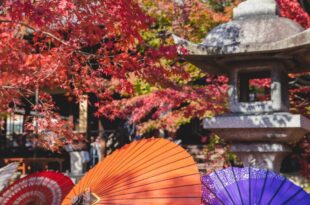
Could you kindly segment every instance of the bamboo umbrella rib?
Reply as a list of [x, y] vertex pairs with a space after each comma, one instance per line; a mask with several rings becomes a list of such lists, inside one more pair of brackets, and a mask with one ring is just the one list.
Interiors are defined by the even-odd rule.
[[[170, 177], [170, 175], [167, 175], [169, 176], [167, 179], [165, 175], [169, 173], [167, 172], [165, 172], [160, 175], [156, 176], [153, 176], [149, 177], [150, 180], [155, 177], [160, 178], [160, 177], [163, 179], [159, 180], [155, 181], [155, 180], [150, 182], [144, 180], [146, 179], [140, 179], [140, 180], [128, 183], [126, 185], [127, 188], [135, 188], [143, 186], [148, 185], [154, 184], [155, 185], [162, 182], [172, 180], [177, 180], [181, 181], [183, 179], [181, 178], [186, 178], [189, 176], [199, 175], [198, 176], [200, 175], [196, 173], [191, 173], [187, 175], [174, 177]], [[117, 192], [122, 191], [122, 187], [117, 187], [117, 189], [116, 190], [113, 186], [114, 190], [106, 192], [105, 195]], [[139, 182], [143, 182], [145, 181], [145, 183], [141, 184], [139, 184]], [[102, 192], [102, 190], [98, 190], [98, 192]], [[174, 173], [174, 170], [170, 172], [173, 172], [171, 175]], [[196, 182], [191, 182], [194, 183]]]
[[[122, 172], [123, 174], [113, 179], [115, 180], [113, 184], [113, 182], [109, 183], [109, 185], [115, 185], [115, 181], [117, 181], [123, 179], [127, 176], [128, 172], [133, 171], [137, 172], [143, 170], [143, 171], [147, 171], [147, 168], [149, 168], [148, 164], [145, 164], [145, 162], [141, 160], [140, 164], [133, 164], [136, 165], [138, 168], [141, 165], [146, 165], [143, 167], [139, 169], [141, 170], [137, 170], [133, 169], [136, 167], [127, 167], [126, 166], [127, 170]], [[154, 166], [161, 161], [157, 161], [152, 164]], [[171, 164], [181, 160], [177, 160], [170, 163]], [[160, 165], [159, 167], [155, 167], [153, 170], [160, 168]], [[101, 186], [101, 188], [106, 188], [107, 186], [107, 185], [105, 186]], [[173, 157], [174, 156], [169, 156], [169, 157]], [[165, 159], [168, 159], [168, 156], [167, 158]], [[117, 174], [118, 173], [114, 174], [117, 175]], [[166, 153], [161, 153], [164, 154]], [[190, 157], [189, 155], [188, 158]], [[174, 157], [176, 157], [175, 155]], [[169, 165], [168, 163], [167, 165]], [[109, 186], [108, 188], [110, 188]]]
[[116, 151], [104, 159], [88, 172], [65, 198], [62, 205], [71, 205], [73, 197], [82, 196], [90, 191], [91, 194], [101, 199], [94, 204], [134, 204], [153, 205], [174, 204], [173, 200], [176, 200], [178, 204], [199, 204], [201, 196], [201, 187], [200, 176], [196, 164], [190, 155], [181, 147], [170, 141], [159, 138], [153, 138], [133, 142]]
[[[98, 175], [101, 179], [104, 176], [107, 181], [113, 174], [114, 174], [118, 173], [119, 169], [122, 165], [126, 164], [126, 161], [130, 161], [133, 156], [135, 156], [136, 152], [143, 148], [144, 142], [134, 142], [133, 144], [127, 145], [119, 150], [116, 151], [119, 152], [115, 154], [116, 156], [114, 157], [114, 154], [110, 155], [109, 159], [115, 161], [120, 162], [116, 165], [118, 166], [114, 166], [113, 167], [114, 163], [110, 163], [110, 161], [106, 161], [102, 164], [98, 165], [102, 168], [97, 168], [97, 166], [94, 167], [95, 172], [98, 172], [95, 174], [93, 174], [90, 180], [85, 180], [86, 182], [89, 181], [88, 182], [85, 187], [86, 187], [93, 183], [94, 180], [98, 180], [97, 177]], [[123, 151], [128, 149], [130, 145], [132, 147], [135, 149], [129, 149], [129, 152]], [[144, 148], [147, 149], [147, 147]]]
[[[103, 190], [98, 190], [99, 193], [105, 193], [105, 195], [108, 195], [109, 193], [109, 191]], [[166, 172], [162, 173], [158, 173], [159, 177], [161, 174], [164, 178], [164, 175], [168, 173], [169, 172]], [[141, 184], [140, 187], [142, 187], [146, 184]], [[181, 169], [184, 167], [181, 167], [177, 169]], [[126, 185], [127, 187], [127, 182]], [[150, 177], [152, 177], [151, 175]], [[112, 188], [111, 186], [110, 188]], [[114, 187], [113, 188], [114, 190]]]
[[[196, 173], [192, 173], [194, 174], [190, 174], [182, 176], [175, 177], [171, 178], [167, 178], [160, 180], [152, 182], [149, 182], [142, 185], [130, 186], [128, 185], [130, 185], [134, 183], [128, 184], [127, 184], [128, 186], [127, 187], [130, 188], [136, 188], [141, 186], [150, 185], [163, 182], [167, 181], [176, 180], [182, 180], [182, 178], [190, 177], [196, 175], [200, 175]], [[120, 190], [114, 190], [110, 192], [109, 193], [109, 194], [113, 194], [118, 192]], [[195, 185], [197, 184], [193, 184], [195, 183], [193, 182], [194, 183], [189, 185]]]
[[73, 186], [73, 184], [70, 178], [58, 172], [46, 171], [41, 172], [29, 175], [15, 182], [0, 193], [0, 197], [2, 200], [2, 205], [9, 205], [16, 204], [20, 205], [33, 204], [45, 204], [58, 205], [65, 196], [66, 196]]

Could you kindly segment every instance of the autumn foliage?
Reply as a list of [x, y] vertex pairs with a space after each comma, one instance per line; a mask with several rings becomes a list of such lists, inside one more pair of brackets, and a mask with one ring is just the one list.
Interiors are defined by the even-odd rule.
[[[88, 0], [2, 0], [0, 4], [0, 110], [3, 115], [14, 112], [29, 103], [36, 114], [31, 117], [36, 123], [28, 123], [27, 128], [37, 133], [43, 147], [55, 150], [76, 136], [72, 132], [73, 126], [60, 117], [50, 94], [60, 91], [78, 101], [86, 94], [93, 94], [97, 99], [94, 105], [97, 109], [96, 117], [104, 116], [112, 120], [121, 118], [137, 125], [138, 135], [157, 129], [176, 132], [180, 126], [196, 118], [201, 119], [225, 112], [227, 103], [227, 78], [220, 76], [213, 76], [203, 73], [191, 64], [180, 63], [176, 57], [176, 51], [171, 37], [173, 33], [195, 42], [200, 42], [213, 27], [230, 19], [233, 7], [240, 1], [226, 1], [224, 5], [215, 0], [208, 3], [197, 0], [176, 1], [166, 0], [106, 0], [102, 1]], [[297, 0], [277, 0], [281, 16], [293, 19], [306, 28], [310, 27], [310, 17], [299, 5]], [[296, 99], [300, 90], [295, 90], [291, 97], [292, 101]], [[38, 103], [33, 99], [37, 92], [39, 96]], [[213, 11], [215, 4], [220, 12]], [[266, 80], [264, 85], [269, 86]]]
[[[13, 112], [22, 105], [22, 99], [29, 99], [35, 95], [35, 91], [39, 89], [39, 104], [32, 103], [32, 108], [38, 112], [40, 117], [40, 130], [66, 130], [68, 127], [54, 111], [53, 103], [49, 94], [55, 90], [65, 90], [68, 94], [79, 98], [83, 93], [95, 93], [99, 99], [108, 99], [116, 92], [123, 92], [132, 93], [132, 86], [127, 77], [132, 72], [141, 76], [149, 71], [151, 77], [156, 67], [150, 50], [143, 51], [143, 39], [140, 33], [149, 27], [152, 22], [151, 18], [144, 14], [137, 4], [130, 0], [123, 0], [117, 1], [109, 0], [100, 2], [84, 0], [76, 1], [49, 1], [15, 0], [13, 1], [2, 1], [0, 8], [0, 67], [1, 71], [0, 82], [0, 107], [2, 112]], [[64, 136], [70, 139], [71, 136]]]
[[[59, 90], [64, 92], [78, 101], [83, 95], [93, 93], [98, 99], [94, 106], [98, 107], [98, 116], [103, 115], [112, 119], [121, 117], [126, 118], [131, 122], [141, 123], [150, 120], [141, 130], [149, 130], [151, 123], [153, 128], [176, 129], [176, 121], [188, 121], [193, 116], [204, 117], [219, 110], [224, 100], [225, 87], [221, 89], [221, 83], [203, 88], [199, 86], [186, 86], [194, 77], [198, 71], [178, 64], [175, 59], [176, 55], [175, 47], [169, 43], [169, 34], [156, 38], [160, 33], [158, 26], [163, 25], [157, 22], [155, 15], [151, 17], [142, 8], [147, 2], [128, 0], [107, 0], [103, 1], [81, 0], [42, 1], [24, 0], [3, 0], [0, 6], [0, 105], [1, 113], [13, 112], [22, 107], [25, 102], [30, 103], [36, 115], [32, 116], [34, 123], [29, 123], [27, 127], [32, 130], [36, 131], [44, 146], [50, 146], [44, 134], [47, 129], [63, 139], [57, 143], [61, 143], [74, 137], [67, 132], [72, 126], [62, 120], [56, 111], [50, 94]], [[197, 16], [189, 6], [202, 6], [198, 1], [192, 1], [193, 4], [177, 6], [175, 12], [182, 13], [184, 28], [189, 28], [189, 23], [204, 18], [207, 14]], [[137, 89], [138, 82], [142, 86], [151, 88], [142, 95]], [[220, 16], [215, 13], [207, 17], [216, 24], [212, 17]], [[39, 98], [37, 103], [33, 99], [37, 91]], [[121, 95], [121, 100], [113, 99], [116, 94]], [[168, 7], [163, 12], [169, 13], [173, 7]], [[167, 19], [168, 26], [172, 25], [173, 19]], [[171, 2], [157, 1], [172, 6]], [[150, 118], [146, 117], [153, 112]], [[151, 5], [159, 11], [158, 7]], [[212, 103], [219, 105], [214, 107]]]
[[309, 28], [310, 26], [310, 17], [308, 13], [302, 8], [298, 0], [277, 0], [280, 15], [287, 18], [291, 19], [297, 22], [301, 25], [306, 28]]

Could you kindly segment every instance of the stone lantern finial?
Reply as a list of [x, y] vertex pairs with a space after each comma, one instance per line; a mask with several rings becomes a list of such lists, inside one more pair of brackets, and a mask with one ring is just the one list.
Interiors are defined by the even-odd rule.
[[247, 0], [247, 1], [240, 3], [233, 11], [233, 18], [235, 19], [247, 17], [251, 16], [264, 15], [276, 15], [277, 5], [275, 0]]

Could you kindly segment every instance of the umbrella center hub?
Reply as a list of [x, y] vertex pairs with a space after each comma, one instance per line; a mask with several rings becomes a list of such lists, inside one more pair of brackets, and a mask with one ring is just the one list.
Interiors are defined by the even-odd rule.
[[72, 199], [72, 205], [93, 205], [97, 203], [100, 199], [96, 194], [89, 191], [85, 191], [80, 194], [76, 196]]

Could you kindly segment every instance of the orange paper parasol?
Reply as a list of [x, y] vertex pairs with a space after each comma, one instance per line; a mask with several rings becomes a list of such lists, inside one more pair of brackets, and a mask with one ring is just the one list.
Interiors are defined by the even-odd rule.
[[201, 204], [201, 187], [200, 176], [196, 164], [190, 155], [181, 147], [165, 139], [156, 139], [145, 139], [133, 142], [116, 151], [102, 161], [89, 171], [64, 199], [62, 205], [99, 204], [139, 204], [148, 205], [152, 204], [160, 205], [165, 204], [169, 205], [176, 204], [180, 205]]

